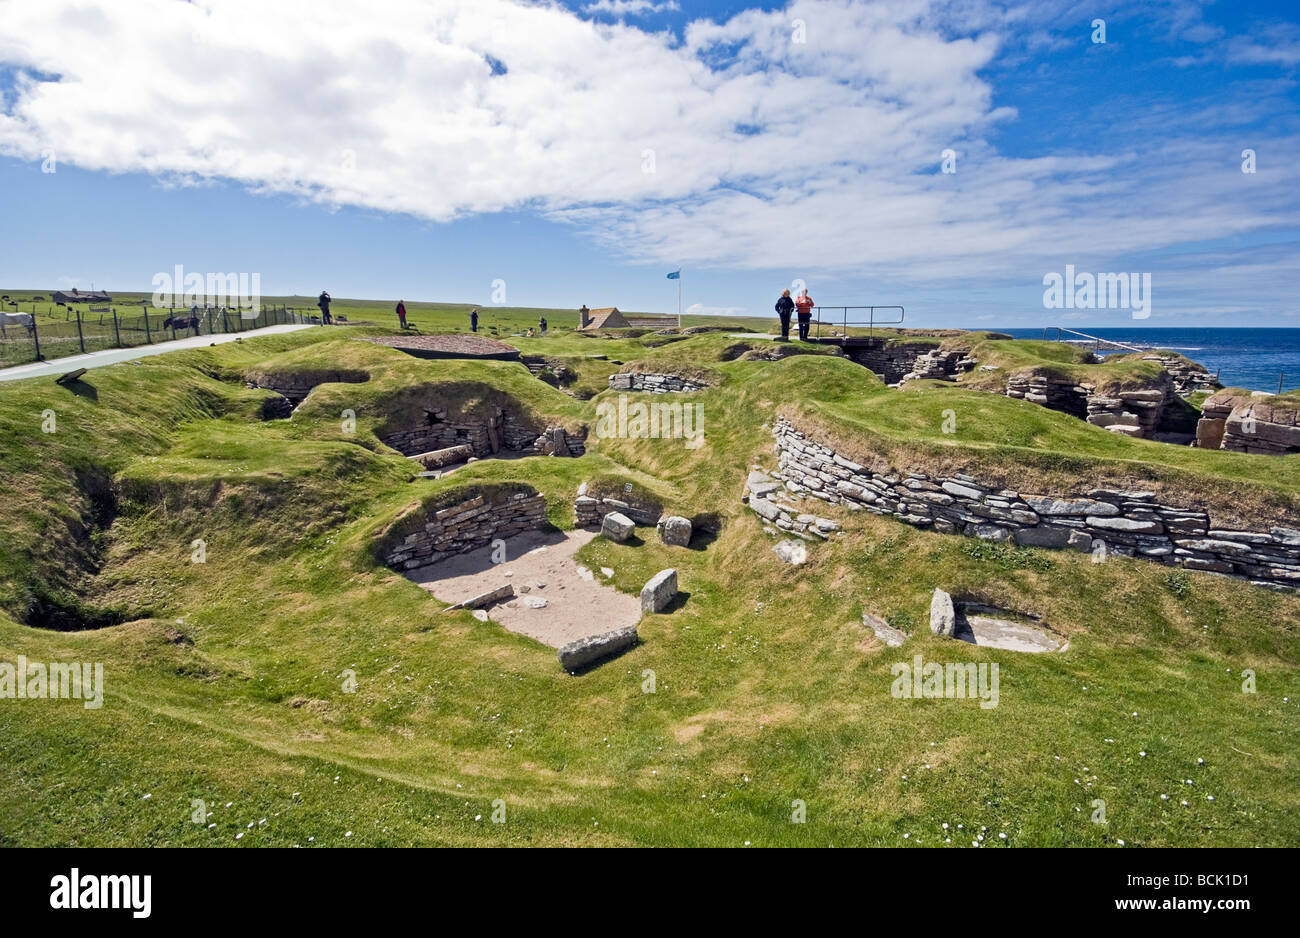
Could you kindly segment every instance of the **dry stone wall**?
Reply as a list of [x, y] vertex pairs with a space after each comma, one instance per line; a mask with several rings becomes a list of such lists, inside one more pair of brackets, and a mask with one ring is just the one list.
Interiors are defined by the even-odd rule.
[[[1216, 528], [1207, 511], [1159, 504], [1152, 492], [1093, 489], [1083, 494], [1026, 494], [995, 488], [960, 472], [946, 477], [894, 471], [875, 472], [806, 437], [784, 418], [779, 418], [773, 429], [779, 461], [778, 474], [790, 491], [856, 510], [863, 509], [942, 532], [1031, 546], [1092, 551], [1102, 542], [1109, 554], [1144, 557], [1163, 563], [1246, 578], [1262, 585], [1300, 587], [1300, 525], [1295, 518], [1278, 519], [1281, 523], [1250, 531]], [[760, 512], [752, 495], [749, 506]]]
[[1008, 376], [1005, 394], [1009, 397], [1021, 399], [1086, 420], [1090, 424], [1130, 436], [1151, 437], [1159, 430], [1166, 406], [1175, 396], [1175, 384], [1167, 373], [1156, 387], [1101, 393], [1090, 383], [1076, 384], [1072, 379], [1033, 373], [1020, 373]]
[[546, 523], [545, 497], [535, 492], [524, 491], [512, 494], [495, 504], [481, 494], [468, 498], [464, 501], [435, 511], [425, 519], [423, 526], [383, 552], [384, 563], [395, 569], [411, 569], [437, 563], [451, 556], [487, 546], [493, 539], [510, 537], [528, 530], [541, 529]]
[[525, 424], [503, 408], [496, 408], [486, 419], [475, 421], [451, 421], [445, 405], [426, 408], [426, 424], [391, 430], [379, 435], [382, 442], [409, 457], [461, 445], [471, 446], [474, 456], [481, 458], [492, 455], [503, 449], [510, 451], [534, 451], [544, 455], [581, 456], [586, 452], [583, 435], [569, 433], [558, 427], [539, 428]]
[[655, 373], [634, 373], [626, 372], [612, 374], [609, 378], [609, 386], [611, 390], [638, 391], [657, 393], [703, 391], [707, 386], [675, 375]]

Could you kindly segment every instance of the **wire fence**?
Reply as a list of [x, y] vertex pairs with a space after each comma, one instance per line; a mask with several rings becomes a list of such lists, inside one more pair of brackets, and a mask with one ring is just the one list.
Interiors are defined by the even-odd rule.
[[111, 348], [130, 348], [194, 336], [243, 332], [272, 325], [320, 323], [320, 317], [287, 307], [261, 307], [257, 311], [232, 307], [203, 307], [164, 309], [143, 306], [135, 313], [111, 307], [66, 310], [63, 321], [51, 314], [0, 315], [0, 368]]

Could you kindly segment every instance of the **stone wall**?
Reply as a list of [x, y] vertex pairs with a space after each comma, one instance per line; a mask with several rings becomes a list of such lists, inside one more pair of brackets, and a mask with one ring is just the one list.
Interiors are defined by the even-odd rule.
[[451, 556], [487, 546], [493, 539], [510, 537], [528, 530], [540, 529], [546, 525], [545, 497], [533, 491], [524, 491], [512, 494], [495, 504], [480, 494], [454, 505], [435, 511], [425, 518], [424, 526], [382, 551], [384, 563], [396, 569], [411, 569], [437, 563]]
[[916, 357], [910, 372], [901, 379], [901, 383], [921, 379], [933, 379], [949, 381], [955, 381], [958, 376], [972, 369], [979, 362], [970, 355], [969, 349], [943, 349], [935, 348]]
[[1202, 416], [1197, 425], [1197, 446], [1201, 448], [1230, 450], [1240, 452], [1278, 455], [1300, 453], [1300, 406], [1294, 403], [1278, 403], [1271, 400], [1272, 396], [1228, 388], [1211, 395], [1202, 406]]
[[655, 393], [703, 391], [707, 386], [675, 375], [655, 373], [634, 373], [626, 372], [612, 374], [609, 378], [609, 387], [613, 390], [651, 392]]
[[856, 510], [863, 509], [943, 532], [1032, 546], [1093, 551], [1102, 541], [1108, 554], [1145, 557], [1162, 563], [1243, 577], [1264, 585], [1300, 587], [1300, 522], [1290, 516], [1260, 530], [1217, 529], [1207, 511], [1159, 504], [1151, 492], [1092, 489], [1083, 494], [1028, 494], [996, 489], [962, 473], [939, 477], [888, 470], [876, 473], [807, 438], [782, 417], [774, 427], [780, 476], [788, 490]]
[[540, 429], [523, 424], [513, 415], [498, 407], [483, 420], [451, 422], [446, 406], [433, 406], [425, 409], [426, 422], [418, 425], [384, 432], [379, 437], [383, 443], [408, 456], [464, 444], [473, 447], [474, 455], [480, 458], [494, 454], [502, 449], [518, 451], [534, 448]]
[[896, 343], [886, 346], [883, 340], [875, 340], [862, 344], [849, 345], [843, 349], [847, 357], [872, 371], [888, 385], [896, 385], [914, 371], [919, 357], [936, 352], [936, 346], [932, 343]]
[[605, 515], [611, 512], [621, 512], [639, 525], [657, 525], [662, 515], [662, 509], [633, 505], [626, 501], [611, 497], [594, 497], [588, 494], [588, 484], [585, 482], [580, 485], [574, 505], [576, 527], [599, 527]]
[[1020, 399], [1086, 420], [1090, 424], [1130, 436], [1151, 437], [1160, 429], [1166, 405], [1174, 398], [1175, 386], [1167, 372], [1156, 387], [1101, 393], [1090, 383], [1076, 383], [1073, 379], [1033, 373], [1019, 373], [1008, 376], [1005, 394], [1010, 397]]

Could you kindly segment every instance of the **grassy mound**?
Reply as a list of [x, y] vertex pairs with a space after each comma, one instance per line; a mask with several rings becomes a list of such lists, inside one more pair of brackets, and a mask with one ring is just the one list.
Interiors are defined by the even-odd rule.
[[[647, 336], [591, 340], [555, 329], [553, 337], [515, 340], [524, 351], [616, 368], [587, 354], [718, 374], [718, 386], [695, 395], [706, 444], [691, 450], [680, 440], [590, 439], [586, 457], [478, 461], [440, 480], [420, 479], [374, 435], [416, 389], [472, 411], [501, 399], [553, 424], [591, 425], [607, 390], [584, 402], [550, 388], [517, 363], [426, 361], [319, 330], [97, 369], [71, 390], [41, 379], [12, 384], [0, 398], [0, 467], [13, 489], [0, 508], [0, 660], [104, 662], [105, 706], [93, 712], [70, 700], [8, 700], [0, 711], [8, 758], [0, 762], [0, 844], [366, 845], [443, 844], [963, 845], [952, 830], [982, 831], [987, 845], [1278, 845], [1300, 838], [1300, 793], [1276, 780], [1296, 775], [1300, 688], [1300, 597], [1140, 561], [992, 546], [824, 506], [846, 534], [810, 548], [806, 566], [788, 567], [738, 498], [749, 467], [773, 464], [770, 422], [784, 412], [854, 455], [906, 467], [959, 466], [1044, 486], [1138, 479], [1169, 496], [1217, 491], [1247, 511], [1294, 512], [1300, 472], [1289, 459], [1191, 450], [1123, 438], [1028, 403], [954, 386], [887, 389], [867, 369], [823, 353], [764, 363], [721, 355], [736, 339], [710, 332], [651, 348]], [[713, 514], [727, 522], [704, 550], [592, 540], [578, 555], [589, 568], [612, 567], [614, 587], [634, 594], [658, 570], [675, 567], [687, 601], [670, 614], [646, 616], [637, 649], [576, 679], [558, 670], [551, 650], [443, 605], [378, 561], [374, 547], [420, 510], [475, 492], [541, 491], [553, 524], [570, 528], [579, 482], [620, 497], [626, 483], [667, 510]], [[1059, 655], [1019, 655], [931, 638], [925, 621], [933, 588], [1039, 616], [1070, 645]], [[913, 657], [1000, 665], [1000, 703], [892, 697], [892, 666]], [[254, 369], [364, 369], [370, 382], [318, 384], [290, 420], [261, 421], [262, 392], [245, 388], [242, 376]], [[25, 620], [33, 597], [62, 595], [65, 621], [100, 627], [68, 632]], [[869, 611], [912, 634], [903, 649], [885, 649], [859, 621]], [[1106, 799], [1109, 825], [1089, 823], [1094, 798]], [[495, 800], [505, 800], [508, 824], [487, 824]], [[206, 825], [192, 822], [194, 798], [213, 811]], [[790, 824], [793, 800], [806, 803], [808, 823]], [[1258, 675], [1258, 693], [1242, 693], [1244, 668]], [[1039, 353], [991, 338], [1009, 356]], [[43, 411], [55, 411], [57, 431], [42, 433]]]

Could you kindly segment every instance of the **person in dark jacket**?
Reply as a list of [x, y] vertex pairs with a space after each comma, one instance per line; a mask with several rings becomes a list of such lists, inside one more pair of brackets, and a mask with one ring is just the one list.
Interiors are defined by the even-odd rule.
[[471, 312], [471, 331], [475, 333], [477, 332], [479, 318], [478, 313], [478, 309], [474, 308]]
[[318, 301], [318, 307], [320, 308], [322, 317], [322, 325], [329, 325], [331, 322], [330, 308], [331, 298], [327, 291], [322, 291]]
[[790, 296], [790, 289], [785, 289], [776, 303], [775, 308], [780, 318], [781, 330], [781, 339], [788, 341], [792, 314], [796, 306]]
[[399, 319], [400, 328], [404, 330], [407, 328], [405, 301], [400, 300], [396, 308], [396, 313]]
[[547, 333], [548, 323], [544, 316], [539, 319], [539, 331], [542, 336], [545, 336]]

